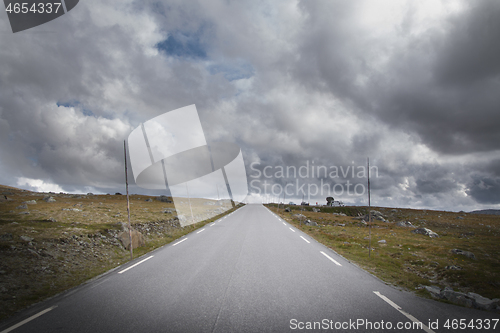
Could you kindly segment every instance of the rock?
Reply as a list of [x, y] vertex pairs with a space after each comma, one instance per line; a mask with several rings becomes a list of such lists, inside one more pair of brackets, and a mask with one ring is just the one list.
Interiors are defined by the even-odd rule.
[[79, 212], [83, 211], [81, 209], [73, 208], [63, 208], [62, 211], [68, 211]]
[[13, 239], [13, 235], [10, 233], [5, 233], [7, 234], [0, 235], [0, 241], [9, 241]]
[[149, 198], [144, 201], [146, 202], [152, 202], [154, 201], [150, 198]]
[[432, 297], [438, 298], [442, 298], [441, 293], [441, 289], [435, 286], [424, 286], [424, 290], [425, 289], [430, 293]]
[[169, 199], [170, 198], [164, 195], [162, 195], [158, 197], [155, 199], [161, 202], [170, 203], [171, 203], [173, 202]]
[[445, 266], [445, 269], [454, 270], [462, 270], [462, 267], [454, 265], [448, 265], [450, 266]]
[[18, 209], [28, 209], [28, 208], [27, 204], [23, 204], [17, 207], [15, 208]]
[[432, 238], [439, 237], [439, 235], [431, 230], [426, 228], [419, 228], [417, 229], [411, 231], [411, 232], [416, 234], [420, 234], [428, 236]]
[[464, 217], [460, 216], [457, 216], [456, 219], [462, 219], [463, 221]]
[[300, 220], [305, 220], [306, 218], [304, 215], [300, 214], [295, 214], [292, 216]]
[[470, 292], [466, 295], [473, 300], [473, 307], [479, 309], [489, 311], [495, 310], [496, 308], [500, 303], [499, 304], [500, 299], [491, 299], [487, 298], [475, 293]]
[[116, 191], [115, 195], [123, 195], [121, 193], [117, 192]]
[[463, 255], [471, 259], [476, 260], [476, 259], [475, 255], [471, 252], [458, 249], [452, 249], [450, 252], [454, 254]]
[[91, 193], [87, 193], [87, 196], [93, 196], [95, 194]]
[[400, 221], [396, 223], [397, 226], [404, 227], [416, 228], [416, 226], [415, 226], [409, 221]]
[[314, 208], [313, 206], [312, 211], [315, 212], [320, 212], [320, 209]]
[[162, 211], [163, 213], [172, 214], [175, 210], [171, 208], [170, 208], [166, 208]]
[[399, 211], [397, 209], [393, 209], [392, 208], [391, 213], [396, 213]]
[[318, 226], [318, 224], [316, 222], [308, 220], [307, 219], [304, 223], [305, 225], [314, 226]]
[[29, 211], [22, 211], [24, 212], [20, 212], [19, 215], [26, 215], [30, 214]]
[[387, 243], [386, 240], [379, 240], [378, 243], [385, 244]]
[[56, 201], [52, 196], [47, 196], [43, 198], [43, 200], [49, 203], [53, 202], [57, 202]]
[[474, 307], [473, 306], [473, 300], [463, 293], [454, 291], [453, 290], [452, 288], [447, 287], [442, 291], [441, 292], [441, 296], [446, 299], [456, 304], [457, 304], [470, 308]]
[[36, 200], [31, 200], [23, 202], [23, 204], [37, 204]]
[[[381, 212], [375, 210], [371, 210], [371, 215], [372, 221], [377, 220], [384, 222], [387, 222], [384, 216]], [[369, 214], [366, 214], [366, 215], [362, 217], [364, 221], [369, 221]]]
[[20, 236], [20, 238], [22, 241], [29, 242], [33, 241], [33, 238], [26, 236]]
[[474, 308], [488, 311], [497, 312], [497, 309], [500, 303], [500, 299], [491, 299], [487, 298], [475, 293], [470, 292], [466, 294], [464, 293], [455, 291], [451, 288], [447, 287], [441, 290], [437, 287], [433, 286], [423, 286], [426, 290], [430, 292], [431, 296], [441, 299], [445, 299], [453, 303], [461, 305], [470, 308]]
[[[132, 229], [132, 249], [137, 248], [144, 245], [145, 243], [143, 235], [139, 231]], [[130, 246], [129, 231], [127, 230], [119, 233], [117, 237], [120, 241], [124, 247], [124, 248], [128, 250], [130, 249]]]
[[287, 212], [291, 212], [291, 210], [288, 206], [287, 209], [286, 207], [284, 211]]

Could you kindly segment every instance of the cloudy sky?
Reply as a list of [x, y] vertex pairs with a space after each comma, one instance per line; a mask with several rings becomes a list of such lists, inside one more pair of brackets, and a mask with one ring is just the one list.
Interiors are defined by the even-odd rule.
[[[338, 185], [334, 198], [348, 203], [366, 205], [366, 195], [347, 194], [346, 184], [366, 184], [366, 178], [341, 171], [350, 168], [360, 171], [369, 156], [372, 167], [372, 204], [381, 206], [441, 209], [457, 211], [500, 207], [500, 1], [468, 1], [352, 1], [314, 0], [232, 1], [228, 0], [174, 1], [85, 0], [61, 18], [28, 30], [13, 34], [5, 11], [0, 12], [0, 183], [32, 190], [105, 193], [124, 192], [123, 141], [140, 123], [171, 110], [195, 104], [208, 142], [235, 142], [241, 147], [253, 193], [263, 188], [263, 180], [283, 186], [289, 183]], [[338, 170], [338, 176], [280, 177], [279, 168], [313, 165]], [[136, 186], [132, 178], [132, 193], [151, 193]], [[323, 202], [326, 195], [312, 196], [308, 200]], [[299, 202], [302, 196], [294, 187], [292, 198]], [[258, 176], [265, 168], [272, 177]]]

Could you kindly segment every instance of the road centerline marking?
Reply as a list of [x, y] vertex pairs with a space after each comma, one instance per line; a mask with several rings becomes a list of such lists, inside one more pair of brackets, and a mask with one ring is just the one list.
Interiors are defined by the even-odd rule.
[[205, 228], [200, 230], [197, 232], [197, 234], [200, 233], [205, 230]]
[[6, 333], [10, 332], [23, 325], [52, 310], [58, 306], [56, 305], [51, 307], [50, 307], [22, 321], [0, 332], [1, 333]]
[[121, 274], [132, 268], [133, 268], [138, 265], [148, 260], [154, 256], [149, 256], [148, 258], [144, 259], [137, 263], [117, 273], [120, 274]]
[[302, 236], [299, 237], [301, 238], [308, 243], [310, 243], [307, 239]]
[[183, 240], [176, 242], [178, 243], [176, 243], [171, 246], [175, 246], [181, 243], [186, 240], [188, 239], [186, 238], [182, 239]]
[[293, 232], [296, 232], [290, 227], [289, 229]]
[[424, 324], [424, 323], [420, 321], [410, 314], [402, 310], [402, 308], [393, 302], [388, 298], [377, 291], [373, 291], [373, 293], [374, 293], [394, 308], [409, 319], [416, 323], [421, 323], [422, 327], [423, 330], [428, 333], [436, 333]]
[[319, 252], [322, 254], [337, 265], [339, 266], [343, 266], [341, 264], [334, 259], [329, 256], [329, 255], [322, 251]]

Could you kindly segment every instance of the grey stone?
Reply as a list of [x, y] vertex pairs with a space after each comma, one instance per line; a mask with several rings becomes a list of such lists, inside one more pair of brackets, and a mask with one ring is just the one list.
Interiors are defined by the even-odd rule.
[[462, 219], [463, 221], [464, 217], [460, 216], [457, 216], [456, 219]]
[[304, 215], [300, 214], [295, 214], [292, 216], [300, 220], [305, 220], [306, 218]]
[[286, 207], [284, 211], [287, 212], [291, 212], [291, 210], [288, 206], [287, 209]]
[[476, 259], [475, 255], [471, 252], [470, 251], [466, 251], [458, 249], [452, 249], [450, 252], [454, 254], [463, 255], [471, 259], [476, 260]]
[[416, 234], [420, 234], [428, 236], [432, 238], [439, 237], [439, 235], [431, 230], [427, 228], [419, 228], [417, 229], [411, 231], [411, 232]]
[[319, 225], [315, 222], [310, 220], [306, 220], [304, 223], [306, 225], [313, 226], [317, 226]]
[[29, 215], [30, 214], [29, 211], [23, 211], [18, 214], [20, 215]]
[[320, 212], [320, 209], [314, 208], [313, 206], [312, 211], [315, 212]]
[[456, 304], [471, 308], [473, 307], [473, 300], [469, 298], [466, 294], [459, 292], [453, 291], [453, 289], [446, 287], [441, 293], [442, 297]]
[[149, 198], [144, 201], [146, 202], [152, 202], [154, 201], [150, 198]]
[[387, 243], [386, 240], [379, 240], [378, 243], [385, 244]]
[[56, 201], [52, 196], [46, 196], [48, 197], [44, 197], [43, 200], [49, 203], [53, 202], [57, 202]]
[[424, 290], [425, 288], [431, 295], [432, 296], [436, 298], [442, 298], [441, 293], [441, 289], [435, 286], [424, 286]]
[[28, 236], [20, 236], [20, 238], [22, 241], [29, 242], [33, 241], [33, 238], [32, 238]]
[[23, 202], [23, 204], [37, 204], [36, 200], [31, 200]]
[[445, 269], [452, 270], [462, 270], [462, 267], [455, 265], [448, 265], [450, 266], [445, 266]]
[[18, 209], [28, 209], [28, 208], [27, 204], [23, 204], [17, 207], [15, 208]]
[[416, 228], [416, 226], [415, 226], [409, 221], [400, 221], [396, 223], [397, 226], [404, 227]]
[[172, 214], [175, 210], [171, 208], [166, 208], [161, 212], [168, 214]]
[[164, 195], [162, 195], [158, 197], [155, 199], [161, 202], [170, 203], [171, 203], [173, 202], [169, 199], [170, 198]]
[[470, 292], [466, 295], [473, 300], [473, 307], [479, 309], [483, 310], [490, 311], [494, 310], [499, 304], [499, 299], [491, 299], [487, 298], [475, 293]]

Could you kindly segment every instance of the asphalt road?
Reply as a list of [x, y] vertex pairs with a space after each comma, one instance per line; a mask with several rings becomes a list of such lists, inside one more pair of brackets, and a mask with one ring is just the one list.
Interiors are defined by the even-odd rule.
[[[361, 332], [500, 332], [499, 315], [419, 298], [388, 286], [283, 221], [262, 205], [247, 205], [231, 214], [168, 245], [118, 268], [72, 291], [33, 307], [0, 327], [0, 332], [274, 332], [304, 331]], [[460, 320], [469, 327], [453, 329], [453, 323], [460, 326]], [[426, 325], [419, 328], [415, 322], [420, 322]], [[491, 329], [484, 330], [488, 322]], [[450, 327], [445, 327], [447, 320]]]

